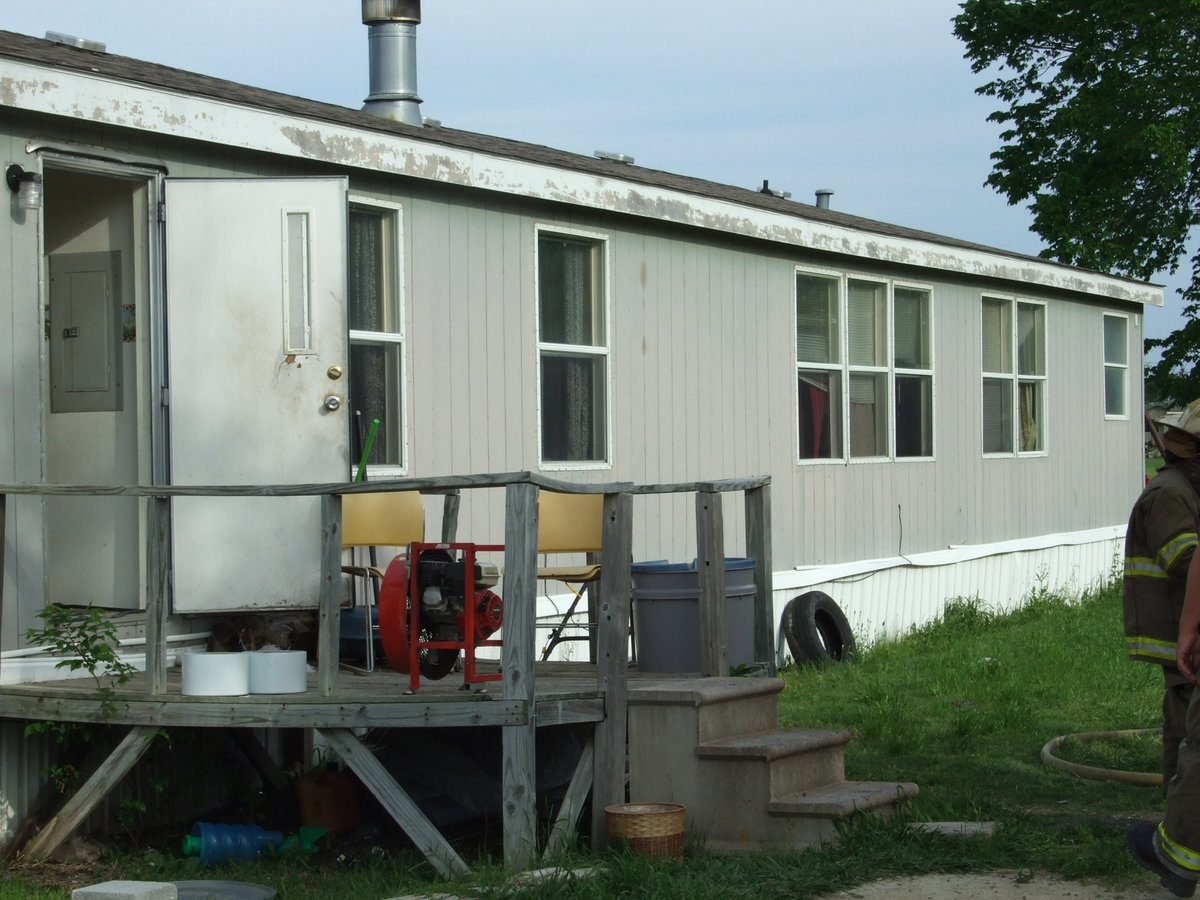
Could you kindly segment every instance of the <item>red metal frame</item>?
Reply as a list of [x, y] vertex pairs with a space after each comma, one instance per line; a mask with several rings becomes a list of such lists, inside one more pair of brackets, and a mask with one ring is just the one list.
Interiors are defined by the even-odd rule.
[[[502, 640], [494, 639], [476, 640], [474, 600], [475, 594], [474, 578], [476, 553], [480, 551], [504, 551], [504, 545], [488, 545], [469, 543], [415, 543], [410, 544], [408, 597], [409, 615], [410, 690], [418, 691], [420, 682], [419, 649], [461, 649], [464, 653], [464, 685], [501, 680], [502, 673], [480, 674], [476, 672], [475, 647], [480, 646], [503, 646]], [[420, 629], [420, 596], [418, 582], [419, 560], [421, 553], [429, 550], [462, 551], [464, 567], [463, 641], [419, 641]]]

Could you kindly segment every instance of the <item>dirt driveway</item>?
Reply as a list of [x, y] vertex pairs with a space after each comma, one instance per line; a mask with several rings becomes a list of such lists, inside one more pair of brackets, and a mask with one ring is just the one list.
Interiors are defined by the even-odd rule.
[[1136, 886], [1117, 891], [1063, 879], [1044, 873], [1002, 872], [979, 875], [931, 875], [874, 882], [828, 896], [826, 900], [1064, 900], [1068, 898], [1085, 898], [1097, 900], [1173, 900], [1174, 895], [1160, 886], [1149, 872]]

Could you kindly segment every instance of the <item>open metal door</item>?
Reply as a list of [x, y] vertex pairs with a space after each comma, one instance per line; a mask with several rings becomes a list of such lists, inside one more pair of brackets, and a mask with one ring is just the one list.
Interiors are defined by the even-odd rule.
[[[346, 275], [347, 182], [342, 178], [166, 180], [167, 356], [171, 483], [178, 485], [259, 485], [345, 481], [349, 470], [344, 372], [347, 360]], [[176, 498], [172, 502], [174, 609], [179, 613], [316, 606], [320, 584], [320, 498]]]

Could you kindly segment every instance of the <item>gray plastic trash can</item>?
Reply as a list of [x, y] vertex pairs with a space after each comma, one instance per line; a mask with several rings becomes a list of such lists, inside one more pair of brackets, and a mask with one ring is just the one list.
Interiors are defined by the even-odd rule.
[[[696, 560], [689, 564], [654, 561], [632, 564], [633, 608], [638, 666], [642, 671], [657, 673], [692, 673], [700, 671], [699, 576]], [[726, 558], [725, 563], [725, 601], [727, 662], [731, 666], [754, 664], [754, 558]]]

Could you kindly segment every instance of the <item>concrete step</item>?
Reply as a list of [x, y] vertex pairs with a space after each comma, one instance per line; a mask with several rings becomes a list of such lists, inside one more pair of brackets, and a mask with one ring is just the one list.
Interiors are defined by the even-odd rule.
[[838, 839], [836, 822], [845, 820], [858, 813], [890, 815], [901, 801], [916, 795], [918, 786], [909, 783], [843, 782], [821, 786], [770, 802], [763, 807], [746, 804], [727, 820], [708, 821], [706, 832], [694, 834], [709, 852], [720, 854], [799, 849]]
[[767, 807], [769, 813], [774, 816], [789, 816], [847, 818], [858, 812], [890, 813], [898, 803], [916, 796], [919, 788], [915, 783], [841, 781], [801, 791], [770, 801]]
[[774, 799], [826, 784], [841, 781], [844, 777], [844, 748], [852, 737], [846, 730], [777, 729], [772, 731], [725, 738], [697, 745], [696, 753], [709, 780], [728, 784], [742, 796], [764, 804]]
[[778, 725], [777, 696], [784, 686], [782, 679], [721, 677], [717, 678], [686, 678], [631, 688], [628, 697], [629, 709], [654, 708], [653, 718], [666, 722], [677, 738], [681, 735], [677, 727], [686, 727], [694, 743], [701, 743], [742, 734], [769, 731]]
[[856, 783], [844, 779], [844, 748], [852, 736], [845, 730], [779, 729], [776, 701], [784, 683], [778, 679], [736, 678], [684, 678], [630, 689], [628, 699], [630, 800], [638, 801], [674, 801], [687, 806], [688, 833], [713, 852], [751, 852], [802, 847], [836, 839], [836, 821], [863, 811], [890, 813], [901, 800], [916, 795], [917, 785], [905, 783]]

